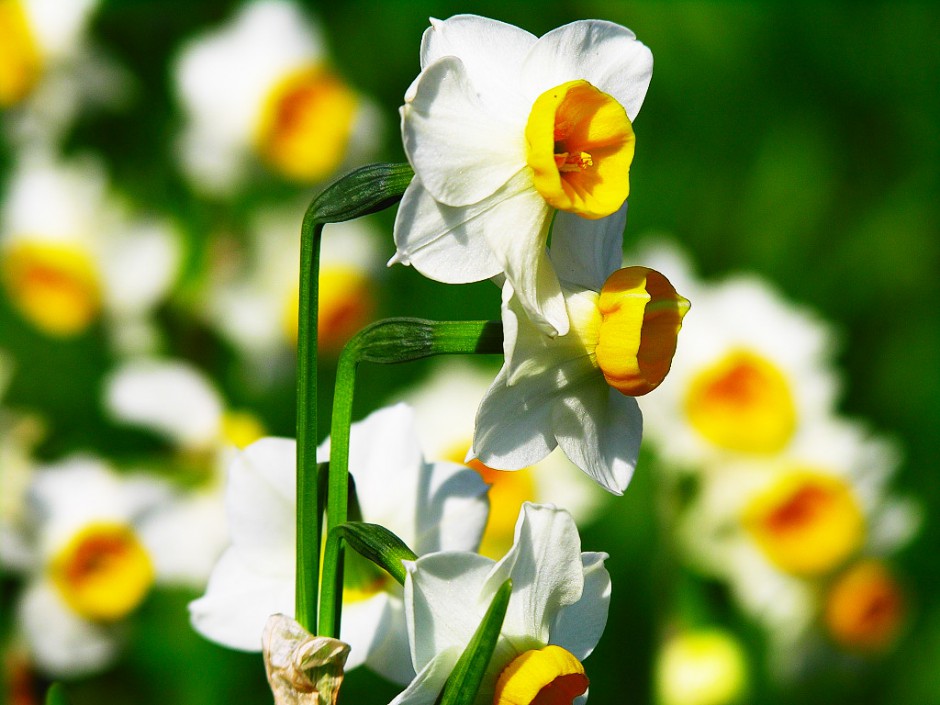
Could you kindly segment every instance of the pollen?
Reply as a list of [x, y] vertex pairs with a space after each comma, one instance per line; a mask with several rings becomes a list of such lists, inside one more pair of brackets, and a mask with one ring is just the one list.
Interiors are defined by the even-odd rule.
[[50, 566], [52, 581], [67, 605], [84, 618], [104, 622], [114, 621], [124, 617], [137, 607], [149, 591], [154, 579], [154, 569], [148, 553], [131, 528], [125, 524], [101, 522], [88, 525], [75, 535], [72, 539], [54, 558]]
[[533, 105], [525, 128], [527, 163], [532, 171], [535, 188], [552, 207], [575, 213], [589, 219], [601, 218], [616, 212], [623, 204], [629, 194], [629, 169], [633, 159], [635, 138], [630, 121], [622, 105], [584, 80], [576, 80], [555, 87], [541, 94]]
[[655, 389], [665, 378], [676, 350], [678, 334], [684, 317], [690, 307], [689, 302], [678, 294], [666, 277], [651, 268], [633, 266], [619, 270], [611, 275], [604, 284], [597, 304], [602, 315], [595, 352], [597, 362], [608, 384], [627, 396], [641, 396]]
[[768, 488], [754, 497], [744, 509], [742, 523], [769, 561], [785, 572], [801, 576], [817, 576], [832, 571], [847, 559], [864, 542], [865, 524], [861, 508], [850, 486], [841, 478], [810, 468], [797, 468], [784, 474]]

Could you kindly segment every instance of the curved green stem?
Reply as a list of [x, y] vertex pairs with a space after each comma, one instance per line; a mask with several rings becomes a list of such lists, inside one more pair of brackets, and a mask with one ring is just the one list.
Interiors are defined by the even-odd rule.
[[[502, 326], [499, 322], [483, 321], [431, 321], [413, 318], [392, 318], [379, 321], [363, 329], [346, 344], [338, 363], [331, 424], [330, 470], [327, 506], [327, 531], [346, 523], [348, 507], [348, 460], [356, 371], [360, 363], [394, 364], [442, 354], [496, 354], [502, 352]], [[327, 541], [323, 565], [320, 610], [320, 634], [339, 638], [343, 581], [343, 541]]]

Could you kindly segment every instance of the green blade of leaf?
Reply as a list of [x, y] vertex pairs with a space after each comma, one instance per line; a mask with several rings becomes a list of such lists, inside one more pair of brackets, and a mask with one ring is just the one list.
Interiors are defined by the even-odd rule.
[[480, 688], [485, 673], [496, 647], [511, 595], [512, 587], [512, 579], [507, 579], [497, 591], [485, 615], [467, 647], [459, 658], [444, 687], [437, 701], [441, 705], [472, 705]]

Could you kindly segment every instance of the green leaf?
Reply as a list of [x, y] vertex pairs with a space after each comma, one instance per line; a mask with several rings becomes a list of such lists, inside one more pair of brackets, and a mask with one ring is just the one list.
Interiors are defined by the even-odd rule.
[[307, 217], [318, 223], [334, 223], [346, 221], [380, 211], [398, 202], [414, 176], [414, 172], [408, 163], [400, 164], [374, 164], [365, 166], [355, 170], [338, 179], [325, 188], [313, 201], [308, 209]]
[[511, 595], [512, 587], [512, 579], [507, 579], [497, 591], [484, 617], [467, 647], [458, 660], [446, 683], [437, 701], [441, 705], [472, 705], [482, 682], [485, 673], [496, 647]]
[[417, 559], [417, 555], [396, 535], [388, 529], [380, 525], [361, 522], [348, 522], [335, 528], [342, 532], [347, 545], [389, 573], [400, 584], [404, 586], [406, 571], [402, 564], [403, 560], [413, 561]]
[[68, 705], [68, 701], [64, 687], [61, 683], [55, 682], [49, 688], [46, 693], [45, 705]]

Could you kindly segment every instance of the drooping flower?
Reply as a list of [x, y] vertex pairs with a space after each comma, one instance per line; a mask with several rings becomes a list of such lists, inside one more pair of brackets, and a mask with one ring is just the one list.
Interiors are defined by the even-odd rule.
[[379, 124], [370, 105], [329, 66], [323, 39], [313, 22], [291, 0], [258, 0], [245, 5], [229, 23], [190, 41], [181, 52], [176, 69], [177, 92], [188, 122], [179, 144], [182, 166], [196, 188], [212, 195], [228, 195], [243, 182], [253, 161], [262, 163], [285, 178], [305, 184], [321, 182], [346, 165], [357, 163], [374, 149]]
[[[204, 636], [228, 647], [251, 651], [260, 650], [262, 631], [270, 614], [294, 614], [295, 550], [295, 442], [287, 439], [264, 438], [241, 452], [230, 465], [227, 492], [227, 505], [232, 542], [214, 570], [205, 595], [190, 605], [193, 626]], [[425, 463], [415, 434], [412, 411], [402, 404], [377, 411], [351, 428], [350, 473], [355, 483], [356, 503], [362, 521], [381, 524], [395, 533], [419, 555], [438, 550], [473, 550], [478, 545], [486, 519], [486, 487], [477, 474], [455, 463]], [[348, 551], [340, 638], [353, 647], [346, 665], [348, 670], [364, 663], [393, 681], [405, 683], [414, 675], [408, 657], [401, 588], [387, 575]], [[328, 461], [328, 444], [318, 453], [318, 461]], [[387, 481], [391, 472], [396, 481]]]
[[674, 358], [670, 375], [657, 392], [642, 401], [647, 435], [663, 458], [680, 469], [719, 465], [712, 461], [742, 458], [772, 458], [798, 441], [799, 435], [832, 412], [838, 384], [832, 367], [833, 331], [811, 312], [787, 302], [766, 282], [752, 275], [738, 275], [713, 284], [695, 280], [688, 272], [679, 272], [680, 278], [693, 280], [696, 313], [683, 328], [683, 345]]
[[105, 318], [115, 346], [122, 351], [147, 350], [153, 345], [155, 333], [150, 329], [146, 314], [165, 296], [176, 277], [182, 251], [177, 231], [165, 221], [135, 216], [109, 192], [102, 166], [90, 159], [59, 164], [44, 156], [31, 156], [22, 161], [13, 175], [3, 209], [0, 227], [0, 249], [2, 282], [10, 302], [23, 317], [48, 336], [67, 337], [81, 334], [100, 318]]
[[[305, 206], [264, 209], [254, 216], [249, 226], [248, 241], [243, 247], [229, 238], [216, 240], [217, 253], [208, 276], [203, 315], [228, 340], [238, 347], [246, 357], [272, 367], [272, 361], [293, 352], [296, 346], [299, 291], [298, 277], [284, 274], [298, 271], [300, 260], [299, 226]], [[367, 218], [329, 225], [324, 234], [320, 248], [318, 307], [318, 350], [336, 356], [351, 336], [370, 321], [376, 308], [375, 281], [381, 266], [380, 237]]]
[[[563, 505], [582, 526], [598, 514], [603, 495], [589, 478], [571, 463], [560, 450], [556, 449], [545, 458], [531, 466], [511, 472], [494, 470], [477, 461], [469, 464], [490, 486], [488, 494], [490, 510], [479, 553], [494, 559], [500, 559], [512, 545], [516, 522], [523, 501]], [[426, 457], [462, 463], [472, 443], [475, 414], [481, 400], [493, 379], [488, 371], [455, 357], [447, 357], [438, 360], [427, 378], [401, 397], [415, 409], [418, 431]]]
[[119, 474], [95, 457], [76, 456], [54, 465], [41, 467], [35, 472], [29, 489], [30, 515], [20, 527], [24, 544], [31, 549], [29, 563], [11, 567], [25, 573], [26, 582], [16, 610], [16, 622], [36, 666], [51, 677], [74, 677], [104, 668], [118, 655], [125, 633], [123, 623], [159, 582], [176, 583], [175, 561], [200, 542], [200, 532], [193, 526], [182, 543], [160, 530], [156, 521], [164, 510], [171, 509], [176, 495], [166, 483], [142, 474]]
[[[467, 455], [493, 468], [513, 470], [533, 465], [559, 445], [571, 461], [611, 493], [621, 494], [633, 474], [642, 432], [642, 419], [635, 398], [656, 388], [667, 374], [688, 303], [660, 273], [641, 266], [618, 269], [621, 257], [619, 240], [625, 214], [623, 210], [615, 217], [575, 227], [568, 221], [556, 223], [551, 254], [561, 273], [563, 297], [572, 326], [568, 334], [552, 338], [544, 335], [524, 314], [521, 304], [507, 281], [503, 291], [504, 366], [479, 406], [472, 449]], [[593, 231], [583, 239], [586, 227]], [[593, 249], [582, 243], [595, 242]]]
[[[407, 91], [401, 113], [405, 152], [416, 174], [399, 207], [395, 230], [397, 253], [393, 261], [412, 265], [428, 277], [451, 284], [478, 281], [504, 273], [516, 292], [523, 310], [548, 334], [565, 334], [569, 327], [562, 290], [545, 248], [551, 223], [569, 220], [603, 219], [620, 211], [627, 197], [634, 142], [632, 123], [642, 104], [652, 73], [652, 55], [629, 29], [599, 20], [573, 22], [538, 38], [514, 26], [472, 15], [459, 15], [444, 21], [432, 20], [421, 44], [421, 73]], [[581, 235], [588, 248], [595, 231], [587, 230]]]
[[[510, 577], [514, 583], [499, 640], [478, 694], [478, 702], [508, 703], [562, 702], [584, 701], [589, 681], [582, 662], [592, 652], [606, 625], [610, 594], [610, 578], [604, 566], [605, 553], [581, 552], [581, 541], [570, 513], [552, 506], [526, 503], [520, 512], [512, 549], [498, 562], [473, 553], [443, 552], [425, 556], [408, 565], [405, 600], [411, 656], [417, 677], [394, 701], [393, 705], [429, 705], [434, 703], [453, 667], [470, 640], [497, 589]], [[566, 699], [550, 700], [550, 692], [567, 695]]]

